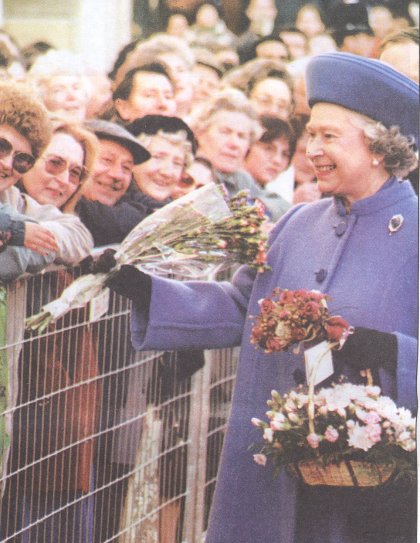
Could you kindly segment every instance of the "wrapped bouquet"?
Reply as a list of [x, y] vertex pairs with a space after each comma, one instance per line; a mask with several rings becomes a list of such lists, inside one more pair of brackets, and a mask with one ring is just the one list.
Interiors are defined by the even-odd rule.
[[415, 479], [416, 471], [415, 419], [409, 410], [399, 407], [388, 397], [381, 395], [379, 387], [343, 383], [319, 390], [313, 397], [315, 409], [312, 421], [308, 413], [310, 398], [307, 390], [301, 387], [282, 395], [273, 390], [268, 403], [267, 421], [252, 418], [252, 423], [262, 431], [263, 443], [254, 456], [255, 462], [265, 465], [269, 457], [277, 471], [284, 467], [310, 485], [349, 486], [376, 486], [387, 481], [395, 474], [408, 476]]
[[82, 307], [105, 289], [108, 281], [117, 273], [123, 265], [134, 265], [143, 271], [161, 275], [176, 274], [185, 278], [192, 279], [205, 276], [212, 270], [225, 268], [235, 263], [246, 263], [260, 271], [266, 270], [266, 243], [267, 237], [262, 227], [266, 220], [263, 209], [259, 203], [249, 203], [247, 191], [242, 191], [230, 200], [226, 199], [220, 186], [211, 183], [184, 196], [159, 209], [142, 221], [126, 236], [114, 256], [116, 264], [108, 272], [83, 275], [64, 290], [61, 296], [43, 307], [41, 312], [28, 318], [26, 322], [27, 328], [41, 332], [50, 324], [74, 308]]

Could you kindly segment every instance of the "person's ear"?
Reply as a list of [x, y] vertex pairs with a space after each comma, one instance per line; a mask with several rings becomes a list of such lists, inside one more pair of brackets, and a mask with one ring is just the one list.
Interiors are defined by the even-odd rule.
[[115, 109], [122, 120], [126, 121], [130, 121], [131, 120], [130, 115], [131, 117], [131, 107], [128, 101], [124, 99], [118, 98], [114, 101], [114, 105]]

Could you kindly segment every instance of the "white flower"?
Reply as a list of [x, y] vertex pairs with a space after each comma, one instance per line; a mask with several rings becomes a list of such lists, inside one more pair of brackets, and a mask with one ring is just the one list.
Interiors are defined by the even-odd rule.
[[270, 443], [274, 442], [273, 441], [273, 430], [270, 428], [265, 428], [263, 434], [263, 436], [264, 440], [269, 442]]
[[348, 436], [349, 434], [348, 442], [349, 446], [367, 451], [376, 443], [372, 440], [366, 427], [360, 426], [358, 422], [353, 426], [348, 429]]

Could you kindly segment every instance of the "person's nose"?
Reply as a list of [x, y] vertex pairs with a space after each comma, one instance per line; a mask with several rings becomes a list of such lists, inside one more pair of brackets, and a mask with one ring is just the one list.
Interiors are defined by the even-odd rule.
[[2, 170], [7, 169], [8, 173], [11, 174], [13, 170], [13, 154], [12, 152], [0, 159], [0, 163]]
[[163, 161], [159, 169], [159, 173], [167, 179], [174, 179], [175, 177], [176, 169], [174, 165], [171, 160], [167, 160]]
[[306, 149], [306, 155], [308, 159], [312, 159], [316, 157], [323, 155], [323, 151], [321, 143], [317, 138], [312, 138], [307, 142]]
[[121, 164], [117, 161], [113, 163], [111, 167], [110, 167], [108, 171], [109, 175], [113, 178], [114, 182], [116, 181], [119, 184], [124, 181], [126, 175]]
[[70, 173], [67, 167], [61, 172], [59, 173], [54, 175], [54, 179], [56, 179], [60, 184], [65, 185], [70, 183]]
[[231, 148], [237, 149], [240, 146], [241, 142], [241, 138], [236, 134], [231, 134], [231, 135], [227, 143], [227, 145]]

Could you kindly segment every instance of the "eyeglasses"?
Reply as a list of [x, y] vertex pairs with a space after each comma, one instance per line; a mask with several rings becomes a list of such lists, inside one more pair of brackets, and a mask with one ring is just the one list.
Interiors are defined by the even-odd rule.
[[69, 171], [69, 179], [71, 183], [76, 184], [80, 184], [87, 175], [88, 172], [84, 166], [74, 165], [69, 164], [66, 160], [58, 156], [54, 155], [49, 155], [46, 157], [42, 157], [45, 163], [45, 170], [50, 174], [54, 175], [58, 175], [67, 170]]
[[[14, 170], [21, 174], [25, 173], [31, 169], [35, 162], [35, 158], [31, 155], [27, 153], [21, 152], [14, 152], [12, 166]], [[13, 147], [11, 143], [7, 140], [3, 138], [0, 138], [0, 159], [6, 158], [8, 156], [13, 152]]]

